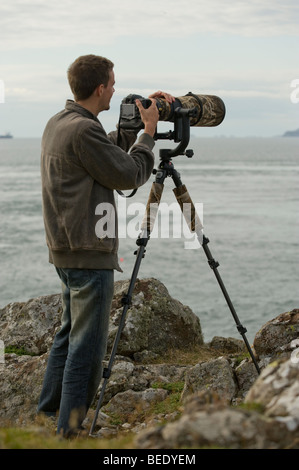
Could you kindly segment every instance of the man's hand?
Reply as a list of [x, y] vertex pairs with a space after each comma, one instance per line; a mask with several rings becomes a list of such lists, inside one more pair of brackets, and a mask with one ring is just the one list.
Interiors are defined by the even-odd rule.
[[144, 124], [144, 132], [147, 133], [153, 137], [155, 133], [156, 128], [159, 118], [159, 113], [156, 105], [156, 101], [153, 99], [151, 99], [152, 103], [150, 107], [146, 109], [143, 106], [140, 101], [141, 100], [136, 99], [136, 104], [139, 110], [141, 118]]
[[149, 96], [150, 99], [155, 98], [164, 98], [167, 102], [171, 103], [175, 101], [175, 96], [174, 98], [171, 94], [160, 91], [157, 91]]
[[136, 104], [139, 110], [141, 118], [145, 126], [144, 131], [149, 134], [153, 137], [155, 133], [156, 128], [159, 117], [158, 109], [157, 108], [155, 98], [164, 98], [167, 102], [171, 103], [175, 101], [175, 98], [171, 94], [160, 91], [158, 91], [148, 96], [152, 102], [151, 106], [145, 110], [139, 100], [136, 100]]

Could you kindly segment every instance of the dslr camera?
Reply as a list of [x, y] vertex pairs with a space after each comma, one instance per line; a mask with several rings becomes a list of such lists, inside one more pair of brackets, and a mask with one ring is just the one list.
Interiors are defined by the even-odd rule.
[[139, 110], [135, 102], [138, 98], [145, 109], [150, 108], [152, 101], [141, 96], [136, 94], [131, 94], [122, 100], [120, 111], [120, 122], [119, 124], [121, 128], [131, 130], [141, 130], [144, 126], [140, 114]]

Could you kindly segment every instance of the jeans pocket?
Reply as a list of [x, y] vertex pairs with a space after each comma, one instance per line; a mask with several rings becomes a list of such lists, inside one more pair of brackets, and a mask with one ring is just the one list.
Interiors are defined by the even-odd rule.
[[87, 284], [90, 280], [90, 270], [86, 269], [81, 269], [63, 268], [62, 270], [64, 273], [67, 279], [67, 284], [68, 288], [74, 290], [78, 290], [80, 289]]

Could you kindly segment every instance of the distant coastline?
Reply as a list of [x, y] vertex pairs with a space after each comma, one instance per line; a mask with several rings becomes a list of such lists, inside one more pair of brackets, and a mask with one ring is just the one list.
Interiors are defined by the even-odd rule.
[[283, 135], [283, 137], [299, 137], [299, 129], [292, 131], [286, 131]]

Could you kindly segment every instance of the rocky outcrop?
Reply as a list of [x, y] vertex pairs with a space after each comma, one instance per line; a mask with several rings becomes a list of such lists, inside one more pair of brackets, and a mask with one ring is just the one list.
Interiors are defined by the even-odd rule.
[[[203, 338], [199, 319], [190, 309], [171, 297], [164, 285], [155, 279], [144, 279], [136, 282], [132, 304], [127, 313], [125, 324], [118, 347], [114, 368], [105, 397], [105, 402], [116, 394], [131, 389], [139, 392], [150, 387], [150, 382], [159, 381], [163, 375], [163, 380], [182, 379], [181, 366], [174, 370], [170, 365], [167, 371], [154, 370], [134, 364], [133, 360], [141, 362], [151, 361], [156, 357], [171, 349], [189, 349], [203, 344]], [[2, 380], [0, 386], [0, 395], [1, 401], [0, 420], [7, 420], [18, 425], [26, 425], [34, 419], [49, 351], [56, 331], [59, 327], [62, 310], [60, 293], [32, 299], [22, 303], [18, 302], [9, 304], [0, 311], [0, 337], [4, 342], [6, 349], [21, 351], [23, 355], [5, 354], [5, 362], [2, 366]], [[109, 326], [108, 356], [112, 347], [123, 309], [121, 299], [127, 292], [129, 281], [116, 281]]]
[[[220, 386], [216, 385], [218, 378], [225, 376], [226, 360], [222, 357], [204, 364], [198, 364], [187, 372], [184, 392], [192, 377], [196, 385], [187, 397], [181, 417], [174, 422], [149, 428], [138, 434], [135, 441], [137, 448], [158, 449], [200, 447], [244, 449], [299, 449], [299, 309], [284, 313], [268, 322], [256, 335], [253, 345], [263, 371], [258, 377], [254, 376], [254, 371], [249, 361], [234, 368], [234, 380], [222, 380]], [[227, 406], [235, 400], [233, 381], [236, 380], [240, 391], [244, 380], [246, 376], [247, 389], [245, 399], [237, 402], [239, 406]], [[214, 364], [222, 373], [212, 374]], [[205, 374], [203, 374], [203, 367], [208, 366]]]
[[227, 406], [227, 401], [219, 400], [219, 396], [213, 397], [210, 392], [203, 391], [192, 395], [181, 416], [177, 421], [147, 429], [138, 434], [135, 441], [138, 448], [153, 449], [159, 449], [201, 447], [243, 449], [299, 449], [299, 362], [293, 362], [290, 358], [282, 361], [278, 361], [265, 368], [250, 390], [242, 407]]
[[[166, 449], [186, 447], [265, 448], [298, 448], [299, 436], [299, 345], [299, 309], [284, 313], [265, 324], [256, 335], [253, 346], [262, 371], [259, 377], [254, 366], [248, 357], [244, 343], [240, 339], [216, 337], [208, 344], [204, 343], [199, 320], [189, 308], [170, 297], [165, 286], [155, 279], [146, 279], [137, 281], [131, 306], [128, 311], [124, 328], [110, 378], [105, 391], [103, 407], [99, 415], [96, 429], [99, 436], [110, 436], [116, 433], [130, 431], [136, 434], [134, 446], [138, 448], [155, 449]], [[5, 362], [0, 364], [1, 372], [0, 392], [1, 404], [0, 415], [1, 425], [27, 426], [34, 422], [37, 404], [49, 351], [55, 332], [60, 324], [61, 310], [60, 295], [50, 295], [31, 300], [27, 302], [10, 304], [0, 311], [0, 337], [7, 347], [22, 350], [23, 354], [5, 353]], [[109, 343], [108, 358], [122, 312], [121, 299], [129, 287], [127, 282], [116, 282], [109, 328]], [[165, 404], [175, 399], [177, 403], [175, 408], [166, 408]], [[94, 413], [91, 409], [86, 421], [88, 428]], [[190, 351], [194, 352], [190, 361]]]
[[[146, 354], [145, 351], [149, 351], [153, 354], [159, 354], [171, 348], [185, 348], [204, 343], [199, 319], [190, 309], [171, 297], [164, 285], [155, 279], [145, 279], [136, 283], [131, 306], [127, 312], [125, 324], [118, 348], [118, 354], [131, 357], [135, 354]], [[23, 303], [18, 302], [9, 304], [0, 311], [0, 338], [4, 341], [5, 345], [21, 349], [30, 354], [39, 355], [49, 351], [54, 335], [60, 324], [62, 310], [60, 293], [32, 299]], [[129, 281], [116, 281], [114, 291], [114, 295], [110, 317], [108, 347], [108, 353], [112, 347], [115, 335], [117, 331], [122, 310], [122, 300], [128, 289]]]

